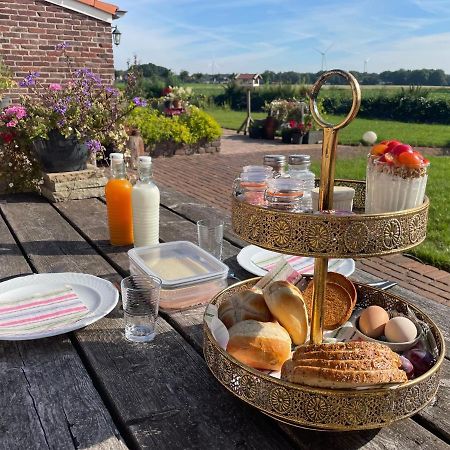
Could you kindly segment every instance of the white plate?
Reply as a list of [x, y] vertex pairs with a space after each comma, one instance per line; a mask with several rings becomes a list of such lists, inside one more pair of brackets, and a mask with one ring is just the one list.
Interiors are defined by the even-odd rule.
[[[237, 260], [240, 266], [252, 274], [259, 276], [264, 276], [267, 272], [267, 270], [263, 269], [253, 262], [254, 258], [260, 259], [265, 258], [269, 258], [277, 256], [284, 256], [289, 257], [289, 255], [283, 255], [279, 253], [263, 249], [254, 245], [249, 245], [242, 249], [237, 256]], [[331, 268], [332, 271], [337, 272], [345, 276], [349, 276], [355, 271], [355, 261], [352, 259], [331, 259], [330, 257], [329, 264], [336, 266]], [[305, 261], [309, 260], [313, 262], [315, 258], [304, 257], [300, 257]], [[312, 275], [313, 271], [310, 270], [302, 273], [306, 275]]]
[[89, 313], [77, 321], [63, 326], [46, 331], [9, 335], [4, 334], [0, 336], [0, 340], [26, 340], [42, 338], [66, 333], [86, 326], [94, 322], [103, 317], [113, 310], [118, 301], [119, 293], [117, 289], [108, 281], [89, 274], [75, 273], [45, 273], [19, 277], [0, 283], [0, 304], [6, 299], [11, 300], [25, 298], [34, 294], [40, 291], [48, 291], [66, 285], [70, 285], [90, 311]]

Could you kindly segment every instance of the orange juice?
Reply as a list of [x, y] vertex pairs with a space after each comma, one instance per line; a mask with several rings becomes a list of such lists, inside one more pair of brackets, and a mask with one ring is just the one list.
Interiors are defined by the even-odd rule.
[[122, 154], [114, 153], [110, 155], [111, 159], [111, 165], [112, 177], [105, 186], [105, 192], [107, 207], [109, 231], [110, 235], [110, 243], [117, 246], [133, 244], [133, 236], [132, 213], [131, 199], [132, 187], [131, 183], [125, 178], [125, 168]]

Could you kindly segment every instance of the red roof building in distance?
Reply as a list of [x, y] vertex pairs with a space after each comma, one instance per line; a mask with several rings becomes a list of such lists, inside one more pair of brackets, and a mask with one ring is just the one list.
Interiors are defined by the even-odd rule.
[[244, 86], [256, 87], [260, 85], [260, 80], [262, 80], [262, 76], [260, 74], [256, 73], [238, 73], [235, 77], [237, 84]]

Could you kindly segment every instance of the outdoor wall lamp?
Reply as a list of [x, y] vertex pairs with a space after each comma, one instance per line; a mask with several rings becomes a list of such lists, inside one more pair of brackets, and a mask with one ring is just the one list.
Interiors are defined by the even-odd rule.
[[123, 34], [119, 31], [117, 26], [115, 26], [112, 31], [112, 35], [114, 44], [117, 46], [120, 44], [121, 38], [121, 34]]

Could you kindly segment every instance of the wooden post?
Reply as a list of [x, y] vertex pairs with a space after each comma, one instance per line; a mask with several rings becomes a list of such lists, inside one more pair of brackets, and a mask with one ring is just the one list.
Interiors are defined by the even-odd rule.
[[254, 122], [251, 116], [251, 88], [247, 88], [247, 114], [246, 118], [240, 127], [237, 132], [238, 133], [243, 130], [245, 135], [247, 134], [252, 123]]

